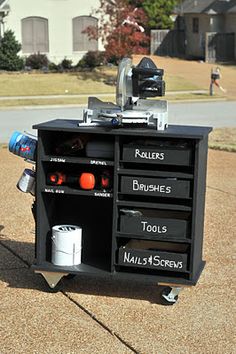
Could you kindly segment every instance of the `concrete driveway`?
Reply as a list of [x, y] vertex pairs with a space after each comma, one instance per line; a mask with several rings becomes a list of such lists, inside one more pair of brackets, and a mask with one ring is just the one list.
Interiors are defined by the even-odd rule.
[[235, 274], [233, 250], [233, 239], [236, 233], [236, 154], [209, 150], [205, 223], [204, 257], [208, 263], [196, 287], [184, 288], [176, 305], [166, 307], [159, 304], [159, 288], [155, 285], [123, 282], [117, 283], [102, 279], [89, 278], [78, 276], [72, 280], [65, 280], [63, 290], [55, 294], [47, 292], [48, 287], [42, 277], [33, 273], [29, 268], [34, 259], [34, 224], [30, 209], [32, 197], [19, 192], [15, 185], [26, 164], [22, 159], [9, 153], [6, 148], [0, 148], [1, 167], [0, 172], [0, 330], [0, 354], [7, 354], [37, 354], [51, 353], [56, 354], [124, 354], [128, 353], [151, 354], [203, 354], [207, 353], [222, 354], [231, 354], [235, 352], [234, 341], [236, 335], [233, 310], [235, 301]]

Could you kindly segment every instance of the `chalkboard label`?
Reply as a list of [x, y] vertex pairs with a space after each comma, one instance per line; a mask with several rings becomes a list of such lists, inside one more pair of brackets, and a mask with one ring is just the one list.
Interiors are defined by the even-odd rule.
[[185, 272], [187, 267], [187, 254], [181, 254], [165, 252], [153, 251], [145, 250], [127, 249], [124, 247], [119, 249], [119, 265], [134, 267], [148, 268], [161, 270], [165, 270], [177, 272]]
[[188, 166], [191, 164], [191, 149], [187, 148], [181, 148], [177, 146], [176, 147], [160, 147], [134, 146], [124, 145], [123, 150], [123, 160], [129, 162], [147, 163], [166, 164]]
[[66, 159], [65, 158], [57, 157], [51, 157], [50, 160], [50, 162], [52, 162], [65, 163], [66, 161]]
[[63, 194], [66, 192], [62, 189], [56, 189], [50, 188], [46, 188], [45, 187], [44, 192], [48, 193], [52, 193]]
[[90, 160], [90, 164], [95, 165], [104, 165], [102, 166], [107, 165], [107, 162], [106, 161], [96, 160]]
[[131, 216], [121, 215], [120, 220], [120, 231], [126, 233], [141, 235], [154, 236], [158, 238], [173, 237], [182, 238], [186, 238], [187, 226], [187, 222], [186, 220], [162, 218], [153, 218], [141, 216], [142, 217], [136, 216]]
[[135, 194], [159, 196], [177, 198], [188, 198], [190, 195], [190, 182], [181, 180], [173, 180], [156, 178], [130, 177], [122, 176], [121, 181], [121, 193]]
[[134, 157], [135, 159], [139, 159], [154, 160], [154, 161], [157, 160], [164, 161], [166, 156], [164, 151], [152, 151], [144, 149], [139, 148], [135, 148], [134, 151]]
[[102, 197], [109, 198], [111, 197], [111, 193], [105, 192], [94, 192], [94, 196], [98, 197]]

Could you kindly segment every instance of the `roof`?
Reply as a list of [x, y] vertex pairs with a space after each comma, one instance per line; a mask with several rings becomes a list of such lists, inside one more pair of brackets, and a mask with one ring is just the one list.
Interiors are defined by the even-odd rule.
[[234, 5], [234, 6], [230, 8], [227, 12], [228, 13], [236, 13], [236, 5]]
[[188, 1], [184, 1], [183, 6], [183, 10], [182, 8], [183, 13], [200, 13], [204, 11], [206, 7], [207, 7], [212, 4], [213, 1], [211, 0], [186, 0]]
[[209, 14], [213, 14], [232, 13], [236, 13], [236, 0], [213, 0], [215, 1], [209, 0], [185, 0], [182, 5], [178, 6], [178, 14], [181, 10], [181, 13], [186, 14], [198, 14], [202, 13]]

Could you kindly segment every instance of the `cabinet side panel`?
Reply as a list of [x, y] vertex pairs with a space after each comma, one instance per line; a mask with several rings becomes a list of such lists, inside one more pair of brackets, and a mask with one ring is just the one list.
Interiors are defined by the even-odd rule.
[[39, 130], [38, 133], [37, 161], [36, 186], [36, 206], [37, 204], [36, 211], [36, 248], [35, 252], [36, 256], [36, 264], [40, 264], [46, 260], [46, 250], [47, 234], [46, 230], [49, 230], [48, 219], [46, 213], [46, 208], [45, 204], [43, 200], [43, 196], [41, 192], [43, 184], [44, 173], [42, 163], [42, 157], [44, 153], [43, 148], [43, 138], [44, 132]]
[[199, 275], [199, 271], [202, 267], [202, 251], [203, 245], [204, 223], [205, 202], [206, 184], [207, 158], [208, 152], [208, 137], [206, 137], [202, 140], [197, 141], [195, 151], [194, 181], [193, 200], [192, 228], [192, 239], [193, 241], [191, 258], [192, 256], [192, 274], [193, 280]]
[[112, 272], [114, 271], [115, 267], [114, 268], [115, 260], [115, 256], [117, 247], [116, 232], [116, 231], [118, 227], [118, 212], [117, 208], [118, 192], [118, 176], [117, 172], [119, 167], [120, 151], [120, 141], [119, 136], [116, 136], [115, 139], [114, 160], [114, 174], [113, 195], [113, 223], [112, 242], [112, 246], [111, 253], [112, 251], [111, 264], [111, 268]]

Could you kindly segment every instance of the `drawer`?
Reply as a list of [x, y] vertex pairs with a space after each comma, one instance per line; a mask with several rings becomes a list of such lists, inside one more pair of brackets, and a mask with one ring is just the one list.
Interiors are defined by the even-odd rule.
[[185, 220], [170, 218], [150, 217], [140, 216], [134, 216], [120, 215], [120, 232], [126, 233], [133, 234], [156, 237], [161, 238], [180, 238], [182, 239], [187, 237], [188, 224], [189, 223]]
[[123, 161], [128, 162], [147, 163], [151, 164], [172, 165], [183, 166], [187, 166], [191, 165], [192, 161], [192, 153], [191, 148], [169, 147], [137, 146], [123, 145]]
[[190, 181], [162, 178], [150, 178], [130, 176], [121, 176], [121, 187], [120, 189], [121, 193], [141, 195], [153, 196], [175, 198], [190, 198]]
[[130, 240], [126, 245], [119, 248], [118, 253], [118, 264], [122, 266], [154, 269], [161, 270], [171, 271], [176, 272], [186, 272], [187, 270], [188, 254], [183, 252], [187, 252], [187, 246], [183, 245], [170, 245], [170, 250], [162, 250], [163, 246], [158, 242], [138, 240]]

